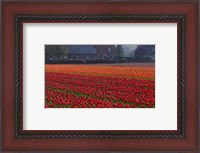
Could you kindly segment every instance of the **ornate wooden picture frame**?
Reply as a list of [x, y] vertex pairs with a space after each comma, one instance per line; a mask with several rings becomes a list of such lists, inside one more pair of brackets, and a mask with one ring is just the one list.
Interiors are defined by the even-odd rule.
[[[181, 151], [188, 150], [194, 151], [197, 150], [198, 144], [197, 129], [198, 125], [197, 116], [198, 112], [197, 107], [198, 102], [197, 97], [197, 64], [198, 66], [197, 51], [198, 46], [197, 37], [197, 18], [198, 2], [188, 3], [181, 2], [173, 3], [147, 3], [121, 2], [83, 3], [52, 3], [48, 2], [42, 3], [39, 2], [33, 3], [20, 2], [3, 3], [3, 96], [3, 150], [8, 151], [38, 150], [71, 151], [109, 151], [132, 151], [136, 150], [145, 151], [160, 151], [177, 150]], [[177, 63], [178, 83], [177, 87], [178, 91], [177, 130], [78, 130], [23, 130], [23, 38], [23, 23], [36, 23], [126, 23], [177, 23], [178, 27], [177, 49], [178, 55]]]

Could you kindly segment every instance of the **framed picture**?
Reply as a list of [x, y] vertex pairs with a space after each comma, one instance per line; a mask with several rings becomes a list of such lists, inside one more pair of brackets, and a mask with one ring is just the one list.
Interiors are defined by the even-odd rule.
[[151, 2], [55, 2], [3, 2], [3, 9], [3, 107], [3, 151], [106, 151], [189, 151], [198, 151], [198, 93], [197, 89], [198, 77], [198, 42], [197, 38], [198, 24], [198, 2]]

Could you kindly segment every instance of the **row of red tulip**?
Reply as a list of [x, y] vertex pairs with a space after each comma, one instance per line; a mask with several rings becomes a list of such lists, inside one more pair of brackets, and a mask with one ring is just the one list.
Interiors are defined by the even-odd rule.
[[81, 96], [77, 96], [77, 95], [64, 92], [57, 91], [53, 90], [47, 90], [45, 91], [46, 97], [46, 102], [45, 107], [48, 108], [56, 108], [54, 107], [61, 108], [68, 108], [66, 107], [75, 108], [134, 108], [138, 107], [142, 108], [146, 107], [150, 108], [153, 107], [152, 104], [148, 103], [139, 103], [141, 104], [133, 103], [115, 102], [98, 99], [94, 98]]
[[[66, 107], [71, 106], [69, 107], [77, 106], [78, 101], [82, 106], [99, 108], [100, 107], [155, 107], [155, 84], [154, 80], [142, 80], [112, 77], [98, 76], [90, 76], [74, 74], [50, 73], [45, 73], [46, 87], [46, 103], [46, 107]], [[58, 105], [54, 101], [59, 101], [63, 96], [73, 98], [70, 100], [65, 98], [66, 102], [70, 102], [72, 103], [64, 106], [62, 104]], [[83, 102], [89, 104], [91, 105], [84, 105]], [[59, 95], [62, 93], [63, 95]], [[73, 95], [72, 97], [69, 95]]]

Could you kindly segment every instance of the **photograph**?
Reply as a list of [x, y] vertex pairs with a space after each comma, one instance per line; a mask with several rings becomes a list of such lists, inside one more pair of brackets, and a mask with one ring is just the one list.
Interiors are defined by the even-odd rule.
[[155, 108], [155, 44], [146, 44], [142, 45], [132, 44], [90, 45], [62, 44], [57, 45], [51, 44], [45, 44], [45, 108]]

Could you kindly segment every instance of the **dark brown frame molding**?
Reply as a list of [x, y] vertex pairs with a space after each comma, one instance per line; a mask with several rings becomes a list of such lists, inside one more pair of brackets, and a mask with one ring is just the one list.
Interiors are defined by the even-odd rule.
[[[94, 3], [38, 3], [3, 3], [3, 150], [54, 150], [58, 151], [69, 150], [105, 150], [141, 150], [145, 151], [150, 150], [160, 151], [175, 150], [188, 150], [193, 151], [197, 150], [198, 142], [197, 131], [197, 105], [198, 101], [197, 86], [197, 67], [198, 63], [197, 54], [197, 21], [198, 3], [195, 2], [191, 3], [131, 3], [116, 2]], [[23, 43], [22, 32], [24, 22], [77, 22], [75, 23], [86, 22], [107, 23], [120, 22], [126, 23], [133, 22], [138, 22], [147, 23], [152, 22], [171, 23], [169, 22], [178, 23], [178, 81], [178, 130], [160, 131], [134, 131], [55, 131], [34, 131], [30, 130], [26, 131], [22, 130], [23, 122], [23, 100], [23, 80], [22, 76], [23, 72], [23, 53], [22, 49]], [[37, 143], [37, 148], [34, 147]]]

